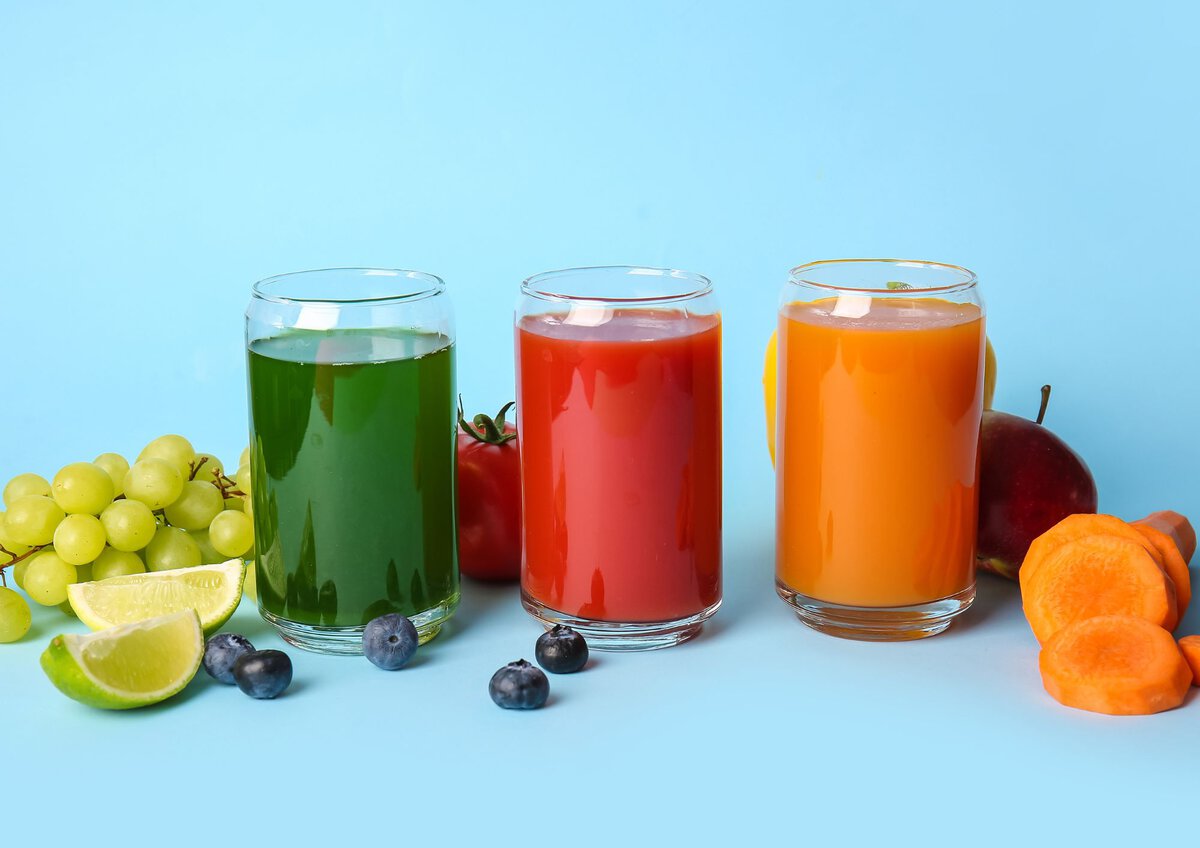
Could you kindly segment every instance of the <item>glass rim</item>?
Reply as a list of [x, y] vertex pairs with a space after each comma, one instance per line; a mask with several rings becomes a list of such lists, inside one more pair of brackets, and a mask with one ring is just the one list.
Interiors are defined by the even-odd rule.
[[[837, 292], [849, 292], [903, 297], [933, 293], [951, 293], [967, 290], [977, 285], [978, 279], [975, 273], [962, 266], [934, 261], [887, 258], [847, 258], [849, 259], [818, 260], [795, 266], [789, 272], [789, 285], [807, 285]], [[932, 269], [943, 272], [950, 272], [961, 277], [958, 281], [940, 285], [903, 284], [905, 286], [889, 287], [839, 285], [805, 278], [804, 274], [812, 269], [851, 265], [866, 265]]]
[[[251, 288], [253, 298], [277, 304], [319, 305], [323, 304], [342, 306], [349, 305], [412, 302], [443, 293], [446, 287], [443, 279], [430, 273], [409, 269], [348, 266], [303, 270], [274, 275], [256, 281]], [[422, 285], [410, 287], [410, 290], [364, 297], [325, 297], [297, 296], [269, 291], [270, 287], [295, 281], [299, 278], [343, 274], [360, 277], [391, 278], [417, 281]]]
[[[702, 274], [678, 269], [631, 265], [599, 265], [564, 268], [546, 271], [535, 274], [522, 281], [521, 288], [523, 294], [543, 300], [554, 302], [576, 303], [581, 302], [611, 304], [636, 304], [643, 305], [690, 300], [712, 293], [712, 281]], [[653, 276], [689, 281], [693, 286], [687, 290], [674, 293], [640, 296], [577, 295], [553, 291], [544, 285], [549, 281], [574, 274], [590, 274], [600, 272], [618, 272], [628, 276]]]

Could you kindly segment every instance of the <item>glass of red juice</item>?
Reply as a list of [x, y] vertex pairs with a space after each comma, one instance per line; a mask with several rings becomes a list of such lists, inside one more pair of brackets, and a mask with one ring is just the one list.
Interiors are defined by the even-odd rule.
[[522, 597], [525, 608], [547, 626], [564, 623], [583, 634], [593, 648], [616, 650], [642, 650], [675, 645], [695, 636], [721, 603], [722, 444], [721, 405], [721, 319], [708, 278], [677, 270], [617, 266], [559, 270], [526, 279], [516, 313], [517, 404], [522, 464], [523, 530]]

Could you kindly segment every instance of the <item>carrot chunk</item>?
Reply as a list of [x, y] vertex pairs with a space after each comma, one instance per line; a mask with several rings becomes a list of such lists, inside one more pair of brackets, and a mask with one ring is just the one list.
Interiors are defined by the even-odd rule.
[[1200, 686], [1200, 635], [1190, 635], [1182, 638], [1178, 641], [1178, 645], [1183, 655], [1191, 670], [1193, 677], [1193, 685]]
[[1133, 523], [1137, 525], [1144, 525], [1153, 527], [1172, 537], [1185, 563], [1190, 564], [1197, 547], [1197, 538], [1196, 531], [1186, 517], [1174, 511], [1165, 510], [1155, 512]]
[[1028, 580], [1032, 580], [1046, 556], [1061, 545], [1072, 540], [1095, 535], [1114, 535], [1140, 544], [1157, 556], [1157, 552], [1151, 543], [1134, 528], [1119, 518], [1103, 514], [1073, 514], [1065, 518], [1032, 541], [1018, 574], [1023, 593]]
[[1177, 623], [1177, 609], [1173, 584], [1142, 543], [1115, 536], [1099, 535], [1080, 538], [1060, 545], [1045, 556], [1031, 580], [1022, 580], [1023, 609], [1036, 637], [1043, 645], [1060, 629], [1075, 621], [1103, 615], [1125, 614], [1142, 618], [1157, 626], [1172, 629]]
[[1182, 620], [1190, 603], [1192, 595], [1190, 577], [1188, 566], [1171, 536], [1150, 524], [1135, 524], [1134, 527], [1152, 543], [1160, 555], [1162, 567], [1173, 582], [1176, 593], [1177, 607], [1177, 619]]
[[1059, 630], [1042, 649], [1038, 660], [1045, 690], [1059, 702], [1067, 706], [1112, 715], [1148, 715], [1177, 707], [1182, 703], [1193, 680], [1193, 673], [1169, 632], [1137, 616], [1105, 615], [1077, 621]]

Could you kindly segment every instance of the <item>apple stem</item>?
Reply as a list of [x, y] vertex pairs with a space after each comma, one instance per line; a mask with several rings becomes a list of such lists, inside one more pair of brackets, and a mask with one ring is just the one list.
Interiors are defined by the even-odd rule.
[[1041, 402], [1036, 421], [1038, 425], [1042, 424], [1046, 413], [1051, 392], [1051, 386], [1048, 383], [1041, 388]]

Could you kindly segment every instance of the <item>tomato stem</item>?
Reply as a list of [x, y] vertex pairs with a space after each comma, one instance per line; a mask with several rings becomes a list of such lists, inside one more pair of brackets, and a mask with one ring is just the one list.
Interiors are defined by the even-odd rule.
[[502, 445], [517, 438], [516, 432], [506, 433], [504, 429], [506, 416], [511, 409], [515, 405], [515, 401], [510, 401], [503, 406], [494, 418], [488, 416], [484, 414], [476, 414], [470, 423], [465, 419], [461, 395], [460, 394], [458, 408], [458, 423], [463, 431], [478, 441], [493, 445]]

